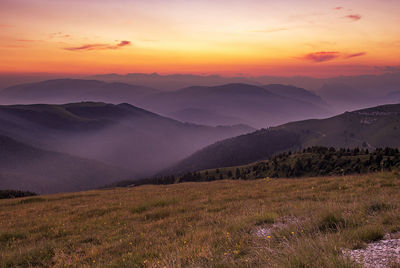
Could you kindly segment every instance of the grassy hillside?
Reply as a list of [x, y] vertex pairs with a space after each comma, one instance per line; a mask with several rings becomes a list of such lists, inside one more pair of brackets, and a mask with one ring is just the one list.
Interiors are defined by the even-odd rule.
[[204, 148], [185, 159], [173, 167], [163, 172], [171, 174], [180, 173], [187, 171], [194, 171], [217, 167], [224, 167], [238, 165], [264, 159], [278, 152], [287, 150], [288, 149], [300, 148], [299, 135], [285, 131], [272, 131], [260, 130], [249, 134], [243, 135], [218, 142]]
[[199, 182], [220, 180], [227, 179], [236, 179], [251, 180], [265, 178], [292, 178], [343, 175], [371, 173], [371, 172], [384, 171], [400, 170], [400, 150], [391, 148], [379, 148], [373, 151], [366, 150], [357, 148], [353, 149], [341, 149], [337, 150], [332, 147], [311, 147], [298, 152], [287, 152], [281, 153], [264, 161], [259, 161], [245, 165], [202, 170], [197, 172], [178, 173], [171, 175], [158, 176], [134, 181], [123, 181], [112, 184], [112, 186], [125, 187], [127, 186], [151, 184], [170, 184], [182, 182]]
[[91, 267], [171, 267], [175, 266], [202, 267], [359, 267], [342, 256], [341, 249], [365, 247], [365, 243], [381, 239], [384, 234], [400, 230], [400, 177], [398, 173], [379, 173], [370, 175], [304, 179], [300, 180], [286, 179], [267, 179], [251, 181], [223, 181], [200, 183], [187, 183], [164, 186], [147, 186], [35, 197], [15, 200], [0, 200], [0, 267], [54, 266]]
[[368, 148], [387, 147], [400, 147], [400, 139], [398, 139], [400, 132], [400, 104], [394, 104], [392, 105], [386, 105], [345, 113], [331, 118], [319, 120], [308, 120], [295, 122], [286, 124], [273, 128], [297, 133], [301, 135], [301, 141], [304, 147], [316, 145], [342, 147], [363, 147]]
[[[248, 164], [257, 160], [263, 160], [284, 151], [295, 150], [315, 146], [322, 146], [340, 148], [353, 148], [357, 147], [371, 150], [381, 147], [391, 147], [396, 148], [400, 147], [400, 104], [386, 105], [346, 113], [326, 119], [298, 121], [267, 129], [263, 129], [252, 133], [229, 139], [213, 144], [193, 154], [171, 169], [178, 171], [195, 171], [203, 169], [223, 167]], [[281, 133], [280, 142], [276, 141], [274, 133]], [[296, 137], [295, 139], [289, 137]]]

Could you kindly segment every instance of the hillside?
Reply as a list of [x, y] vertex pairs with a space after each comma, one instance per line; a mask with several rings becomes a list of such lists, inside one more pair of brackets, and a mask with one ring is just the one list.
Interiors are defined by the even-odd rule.
[[[54, 266], [91, 267], [171, 267], [176, 266], [199, 267], [342, 267], [360, 267], [343, 253], [347, 249], [365, 249], [369, 243], [390, 237], [396, 240], [396, 232], [400, 230], [399, 216], [400, 212], [400, 176], [396, 173], [377, 173], [371, 175], [322, 178], [286, 179], [267, 179], [250, 181], [234, 180], [200, 183], [186, 183], [163, 186], [146, 186], [34, 197], [14, 200], [0, 200], [0, 267]], [[390, 256], [386, 261], [389, 266]]]
[[[356, 147], [372, 149], [380, 147], [400, 147], [400, 104], [395, 105], [388, 105], [350, 112], [345, 113], [334, 117], [318, 120], [309, 120], [294, 122], [271, 128], [262, 130], [216, 143], [200, 150], [170, 169], [174, 173], [189, 171], [195, 171], [205, 169], [247, 164], [259, 160], [264, 160], [275, 154], [280, 152], [315, 146], [322, 146], [340, 148], [352, 148]], [[276, 135], [273, 133], [281, 133]]]
[[236, 180], [240, 179], [245, 180], [252, 180], [266, 178], [295, 178], [325, 176], [346, 175], [372, 173], [379, 171], [385, 171], [400, 170], [400, 153], [398, 148], [379, 148], [373, 151], [356, 148], [352, 149], [347, 149], [343, 148], [339, 149], [317, 146], [308, 148], [298, 152], [284, 152], [269, 158], [263, 161], [258, 161], [245, 165], [222, 167], [191, 172], [176, 171], [172, 171], [162, 173], [158, 176], [133, 181], [127, 180], [113, 183], [104, 187], [130, 187], [150, 184], [161, 185], [172, 184], [186, 182], [201, 182], [228, 179]]
[[389, 147], [400, 147], [400, 141], [398, 138], [400, 134], [400, 104], [386, 105], [349, 112], [331, 118], [320, 120], [308, 120], [290, 123], [273, 128], [297, 133], [301, 136], [301, 142], [303, 147], [307, 147], [315, 145], [341, 147], [362, 147], [366, 148]]
[[89, 101], [97, 101], [117, 104], [124, 102], [134, 104], [138, 103], [140, 99], [148, 95], [156, 93], [157, 90], [146, 87], [117, 82], [108, 83], [103, 81], [78, 79], [54, 79], [39, 82], [17, 85], [6, 88], [0, 91], [0, 103], [5, 104], [20, 104], [43, 103], [50, 103], [59, 104], [72, 102]]
[[169, 174], [177, 174], [188, 171], [196, 171], [204, 169], [234, 166], [253, 162], [261, 159], [265, 159], [276, 153], [290, 149], [300, 148], [300, 140], [298, 135], [287, 131], [278, 131], [260, 130], [255, 132], [248, 134], [221, 141], [203, 148], [174, 166], [160, 173], [160, 175]]
[[131, 178], [130, 172], [95, 161], [76, 157], [65, 154], [43, 150], [18, 142], [11, 138], [0, 135], [0, 189], [15, 189], [28, 191], [32, 191], [38, 193], [50, 193], [80, 191], [96, 188], [120, 180]]
[[[282, 124], [290, 121], [299, 120], [307, 118], [318, 118], [330, 115], [329, 108], [315, 95], [311, 93], [305, 94], [303, 89], [299, 94], [300, 90], [293, 87], [280, 85], [273, 85], [264, 87], [245, 84], [226, 84], [224, 85], [210, 87], [194, 86], [171, 92], [166, 92], [150, 96], [144, 99], [142, 103], [142, 107], [165, 115], [171, 115], [178, 119], [184, 118], [188, 121], [196, 123], [207, 121], [211, 125], [222, 125], [226, 124], [224, 118], [228, 117], [235, 120], [233, 123], [248, 124], [257, 128]], [[200, 117], [193, 113], [191, 117], [186, 113], [186, 109], [199, 109], [203, 111]], [[205, 114], [210, 114], [210, 118], [204, 119]], [[274, 92], [267, 91], [270, 87]], [[215, 114], [219, 116], [214, 117]]]
[[293, 86], [288, 85], [274, 84], [270, 84], [268, 85], [262, 86], [268, 91], [277, 95], [278, 95], [307, 102], [311, 103], [325, 109], [330, 109], [328, 105], [321, 97], [317, 95], [313, 92], [305, 89]]
[[22, 105], [0, 106], [0, 134], [11, 137], [22, 142], [39, 148], [66, 153], [85, 158], [93, 159], [131, 170], [134, 176], [149, 175], [169, 166], [203, 147], [220, 140], [252, 131], [253, 129], [244, 125], [217, 127], [211, 127], [182, 123], [147, 111], [128, 104], [115, 105], [102, 103], [85, 102], [60, 105]]

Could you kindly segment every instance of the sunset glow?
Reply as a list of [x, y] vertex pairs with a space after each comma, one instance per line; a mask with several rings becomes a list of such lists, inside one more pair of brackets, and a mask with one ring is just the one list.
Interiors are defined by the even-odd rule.
[[298, 75], [327, 76], [345, 74], [376, 73], [389, 66], [396, 68], [400, 63], [400, 2], [396, 0], [360, 0], [338, 1], [296, 0], [252, 0], [244, 1], [234, 0], [196, 1], [173, 0], [169, 1], [155, 0], [99, 0], [95, 1], [85, 0], [1, 0], [0, 5], [0, 72], [100, 73], [158, 72], [163, 73], [215, 73], [229, 75]]

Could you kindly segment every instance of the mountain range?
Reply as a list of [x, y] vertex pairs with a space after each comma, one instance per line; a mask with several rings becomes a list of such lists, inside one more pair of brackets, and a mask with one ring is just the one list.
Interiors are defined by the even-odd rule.
[[168, 92], [152, 95], [144, 99], [141, 105], [147, 109], [179, 120], [197, 123], [207, 123], [213, 126], [223, 124], [227, 119], [229, 123], [246, 124], [259, 128], [270, 126], [274, 126], [291, 121], [299, 120], [312, 117], [321, 118], [331, 114], [328, 106], [320, 97], [306, 90], [290, 86], [279, 85], [257, 86], [246, 84], [228, 84], [224, 85], [211, 87], [203, 87], [197, 86], [186, 88], [176, 91]]
[[95, 80], [69, 79], [55, 79], [35, 83], [23, 84], [10, 87], [0, 91], [0, 102], [7, 104], [49, 103], [58, 104], [82, 101], [98, 101], [116, 104], [123, 102], [128, 103], [171, 118], [185, 122], [215, 126], [222, 125], [245, 124], [258, 128], [277, 125], [288, 122], [313, 117], [321, 118], [332, 114], [328, 105], [317, 95], [304, 89], [291, 86], [274, 84], [263, 86], [258, 86], [247, 84], [228, 84], [212, 87], [194, 86], [174, 91], [160, 92], [151, 88], [116, 82], [106, 82]]
[[[106, 81], [82, 79], [55, 79], [16, 85], [0, 90], [0, 102], [9, 105], [0, 105], [0, 170], [0, 188], [11, 188], [42, 193], [85, 190], [127, 179], [133, 180], [159, 174], [172, 174], [214, 168], [242, 165], [269, 158], [277, 153], [314, 146], [359, 147], [370, 149], [387, 146], [400, 147], [400, 104], [386, 105], [346, 112], [332, 117], [338, 107], [362, 107], [376, 103], [400, 102], [400, 91], [395, 87], [397, 74], [387, 74], [375, 78], [389, 80], [382, 84], [382, 93], [375, 100], [370, 97], [378, 95], [374, 88], [377, 84], [371, 82], [370, 86], [360, 82], [354, 77], [345, 77], [323, 81], [318, 94], [305, 88], [277, 83], [266, 83], [238, 78], [235, 82], [212, 86], [206, 85], [191, 86], [172, 91], [116, 81]], [[195, 80], [205, 82], [201, 76], [160, 76], [154, 73], [155, 80], [175, 79], [177, 83]], [[222, 82], [222, 78], [215, 75], [207, 83]], [[146, 81], [147, 76], [131, 75], [129, 79], [133, 77]], [[366, 80], [370, 82], [371, 76], [365, 76]]]
[[[88, 76], [76, 75], [54, 74], [39, 73], [34, 75], [24, 74], [10, 74], [0, 75], [0, 89], [23, 83], [30, 83], [57, 78], [69, 78], [95, 80], [110, 82], [124, 83], [134, 85], [140, 85], [146, 88], [153, 88], [163, 91], [173, 91], [192, 86], [192, 85], [211, 87], [225, 84], [242, 83], [260, 86], [268, 84], [277, 84], [292, 85], [300, 88], [304, 88], [320, 96], [333, 108], [332, 110], [336, 113], [380, 105], [387, 104], [398, 103], [398, 100], [394, 100], [387, 96], [391, 92], [400, 90], [400, 72], [389, 68], [385, 69], [381, 68], [376, 70], [377, 74], [342, 76], [323, 78], [318, 78], [303, 76], [284, 77], [270, 76], [251, 76], [239, 75], [235, 77], [227, 77], [215, 75], [173, 74], [167, 75], [163, 75], [155, 73], [150, 74], [140, 73], [133, 73], [124, 75], [116, 74], [105, 74]], [[348, 89], [354, 90], [355, 94], [349, 95]], [[110, 102], [110, 101], [98, 99], [98, 101]], [[130, 104], [138, 105], [135, 102]]]
[[136, 103], [142, 98], [147, 95], [156, 93], [158, 91], [151, 88], [116, 82], [109, 83], [96, 80], [72, 79], [54, 79], [39, 82], [15, 85], [4, 89], [0, 92], [0, 102], [4, 104], [21, 104], [44, 103], [60, 104], [65, 103], [87, 101], [97, 101], [117, 104], [118, 103], [127, 102], [132, 104]]
[[84, 102], [61, 105], [53, 105], [45, 104], [0, 106], [0, 134], [14, 139], [18, 141], [41, 149], [65, 153], [83, 158], [93, 159], [111, 165], [130, 170], [132, 176], [136, 177], [149, 174], [166, 167], [180, 160], [201, 148], [216, 141], [250, 132], [254, 129], [244, 125], [212, 127], [185, 123], [166, 118], [128, 104], [121, 104], [117, 105], [94, 102]]

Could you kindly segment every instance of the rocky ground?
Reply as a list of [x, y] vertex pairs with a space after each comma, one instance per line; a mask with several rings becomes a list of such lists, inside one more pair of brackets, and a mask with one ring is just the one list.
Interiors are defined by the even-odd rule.
[[344, 250], [343, 253], [347, 256], [359, 263], [363, 265], [367, 268], [375, 268], [400, 267], [400, 233], [393, 234], [387, 235], [386, 234], [385, 239], [370, 244], [364, 249], [348, 250]]

